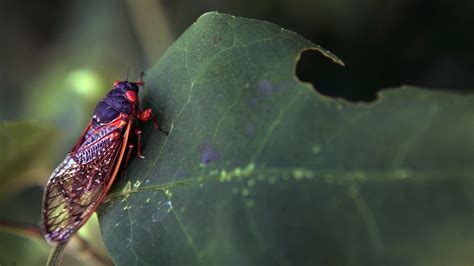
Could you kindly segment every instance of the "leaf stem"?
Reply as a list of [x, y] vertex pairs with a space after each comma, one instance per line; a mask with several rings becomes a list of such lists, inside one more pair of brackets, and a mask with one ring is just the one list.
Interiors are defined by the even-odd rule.
[[57, 245], [51, 248], [51, 249], [46, 265], [49, 266], [59, 266], [60, 264], [60, 262], [64, 253], [65, 248], [68, 242], [69, 241], [65, 241], [65, 242], [60, 243]]
[[9, 221], [0, 220], [0, 231], [8, 232], [13, 234], [20, 235], [26, 237], [32, 237], [42, 239], [44, 239], [43, 236], [41, 229], [39, 227], [25, 224], [9, 222]]

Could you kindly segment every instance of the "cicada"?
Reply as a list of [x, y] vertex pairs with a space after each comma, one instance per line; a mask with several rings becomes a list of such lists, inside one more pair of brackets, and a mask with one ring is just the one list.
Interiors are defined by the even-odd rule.
[[168, 134], [161, 129], [157, 120], [151, 109], [141, 111], [138, 97], [139, 87], [143, 86], [142, 74], [139, 82], [115, 81], [111, 90], [98, 103], [95, 108], [94, 114], [82, 134], [66, 157], [52, 173], [45, 188], [42, 209], [43, 227], [45, 238], [49, 243], [54, 244], [66, 241], [88, 220], [103, 200], [117, 175], [122, 168], [127, 165], [135, 145], [130, 140], [132, 135], [136, 136], [137, 152], [139, 157], [144, 158], [142, 154], [141, 135], [142, 131], [134, 124], [138, 121], [146, 122], [152, 120], [156, 129]]

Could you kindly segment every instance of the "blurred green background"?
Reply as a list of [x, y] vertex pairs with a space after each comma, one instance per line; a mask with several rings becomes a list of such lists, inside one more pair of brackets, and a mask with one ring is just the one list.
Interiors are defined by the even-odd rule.
[[[211, 0], [197, 1], [172, 0], [154, 1], [150, 0], [66, 1], [59, 0], [41, 1], [3, 1], [0, 9], [1, 18], [0, 67], [0, 138], [18, 141], [20, 148], [9, 147], [0, 139], [0, 193], [0, 220], [39, 226], [42, 188], [53, 168], [63, 157], [90, 117], [95, 103], [108, 90], [115, 79], [124, 79], [129, 67], [131, 80], [138, 78], [139, 73], [152, 67], [171, 43], [204, 12], [212, 10], [269, 21], [294, 31], [337, 54], [346, 64], [345, 69], [333, 64], [316, 53], [305, 52], [296, 72], [302, 80], [313, 82], [322, 93], [355, 101], [370, 101], [375, 99], [377, 89], [407, 84], [439, 89], [449, 89], [468, 93], [474, 89], [474, 36], [472, 28], [474, 24], [474, 1], [398, 0], [383, 1], [363, 0], [272, 0], [250, 1]], [[39, 239], [31, 239], [8, 232], [0, 232], [0, 265], [35, 265], [44, 263], [49, 247]], [[94, 242], [100, 242], [96, 226], [91, 226], [90, 233], [83, 233]], [[87, 254], [70, 258], [70, 263], [85, 264]], [[34, 135], [40, 129], [47, 135]]]

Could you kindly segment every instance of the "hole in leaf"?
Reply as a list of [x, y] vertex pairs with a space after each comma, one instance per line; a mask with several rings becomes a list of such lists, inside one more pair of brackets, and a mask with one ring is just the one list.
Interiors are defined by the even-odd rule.
[[365, 102], [369, 102], [373, 101], [377, 98], [375, 90], [367, 88], [363, 90], [359, 89], [355, 86], [350, 73], [347, 69], [340, 66], [316, 50], [309, 49], [302, 52], [299, 60], [296, 66], [296, 75], [298, 79], [304, 82], [310, 82], [315, 90], [324, 95], [336, 98], [343, 98], [349, 101], [356, 102], [364, 101]]

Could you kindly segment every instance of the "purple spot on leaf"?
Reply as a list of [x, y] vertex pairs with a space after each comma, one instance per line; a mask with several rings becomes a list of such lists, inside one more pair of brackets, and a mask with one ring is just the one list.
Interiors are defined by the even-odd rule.
[[270, 96], [273, 92], [273, 88], [270, 82], [271, 81], [265, 80], [261, 80], [258, 85], [257, 91], [257, 95], [260, 97], [265, 97]]
[[255, 135], [255, 125], [251, 123], [247, 123], [245, 127], [245, 134], [250, 137]]
[[257, 100], [258, 102], [257, 98], [250, 98], [249, 100], [249, 104], [251, 107], [255, 107], [257, 104]]
[[198, 149], [201, 155], [201, 161], [206, 164], [208, 164], [212, 162], [220, 159], [220, 157], [218, 153], [214, 148], [209, 142], [205, 142], [198, 146]]

